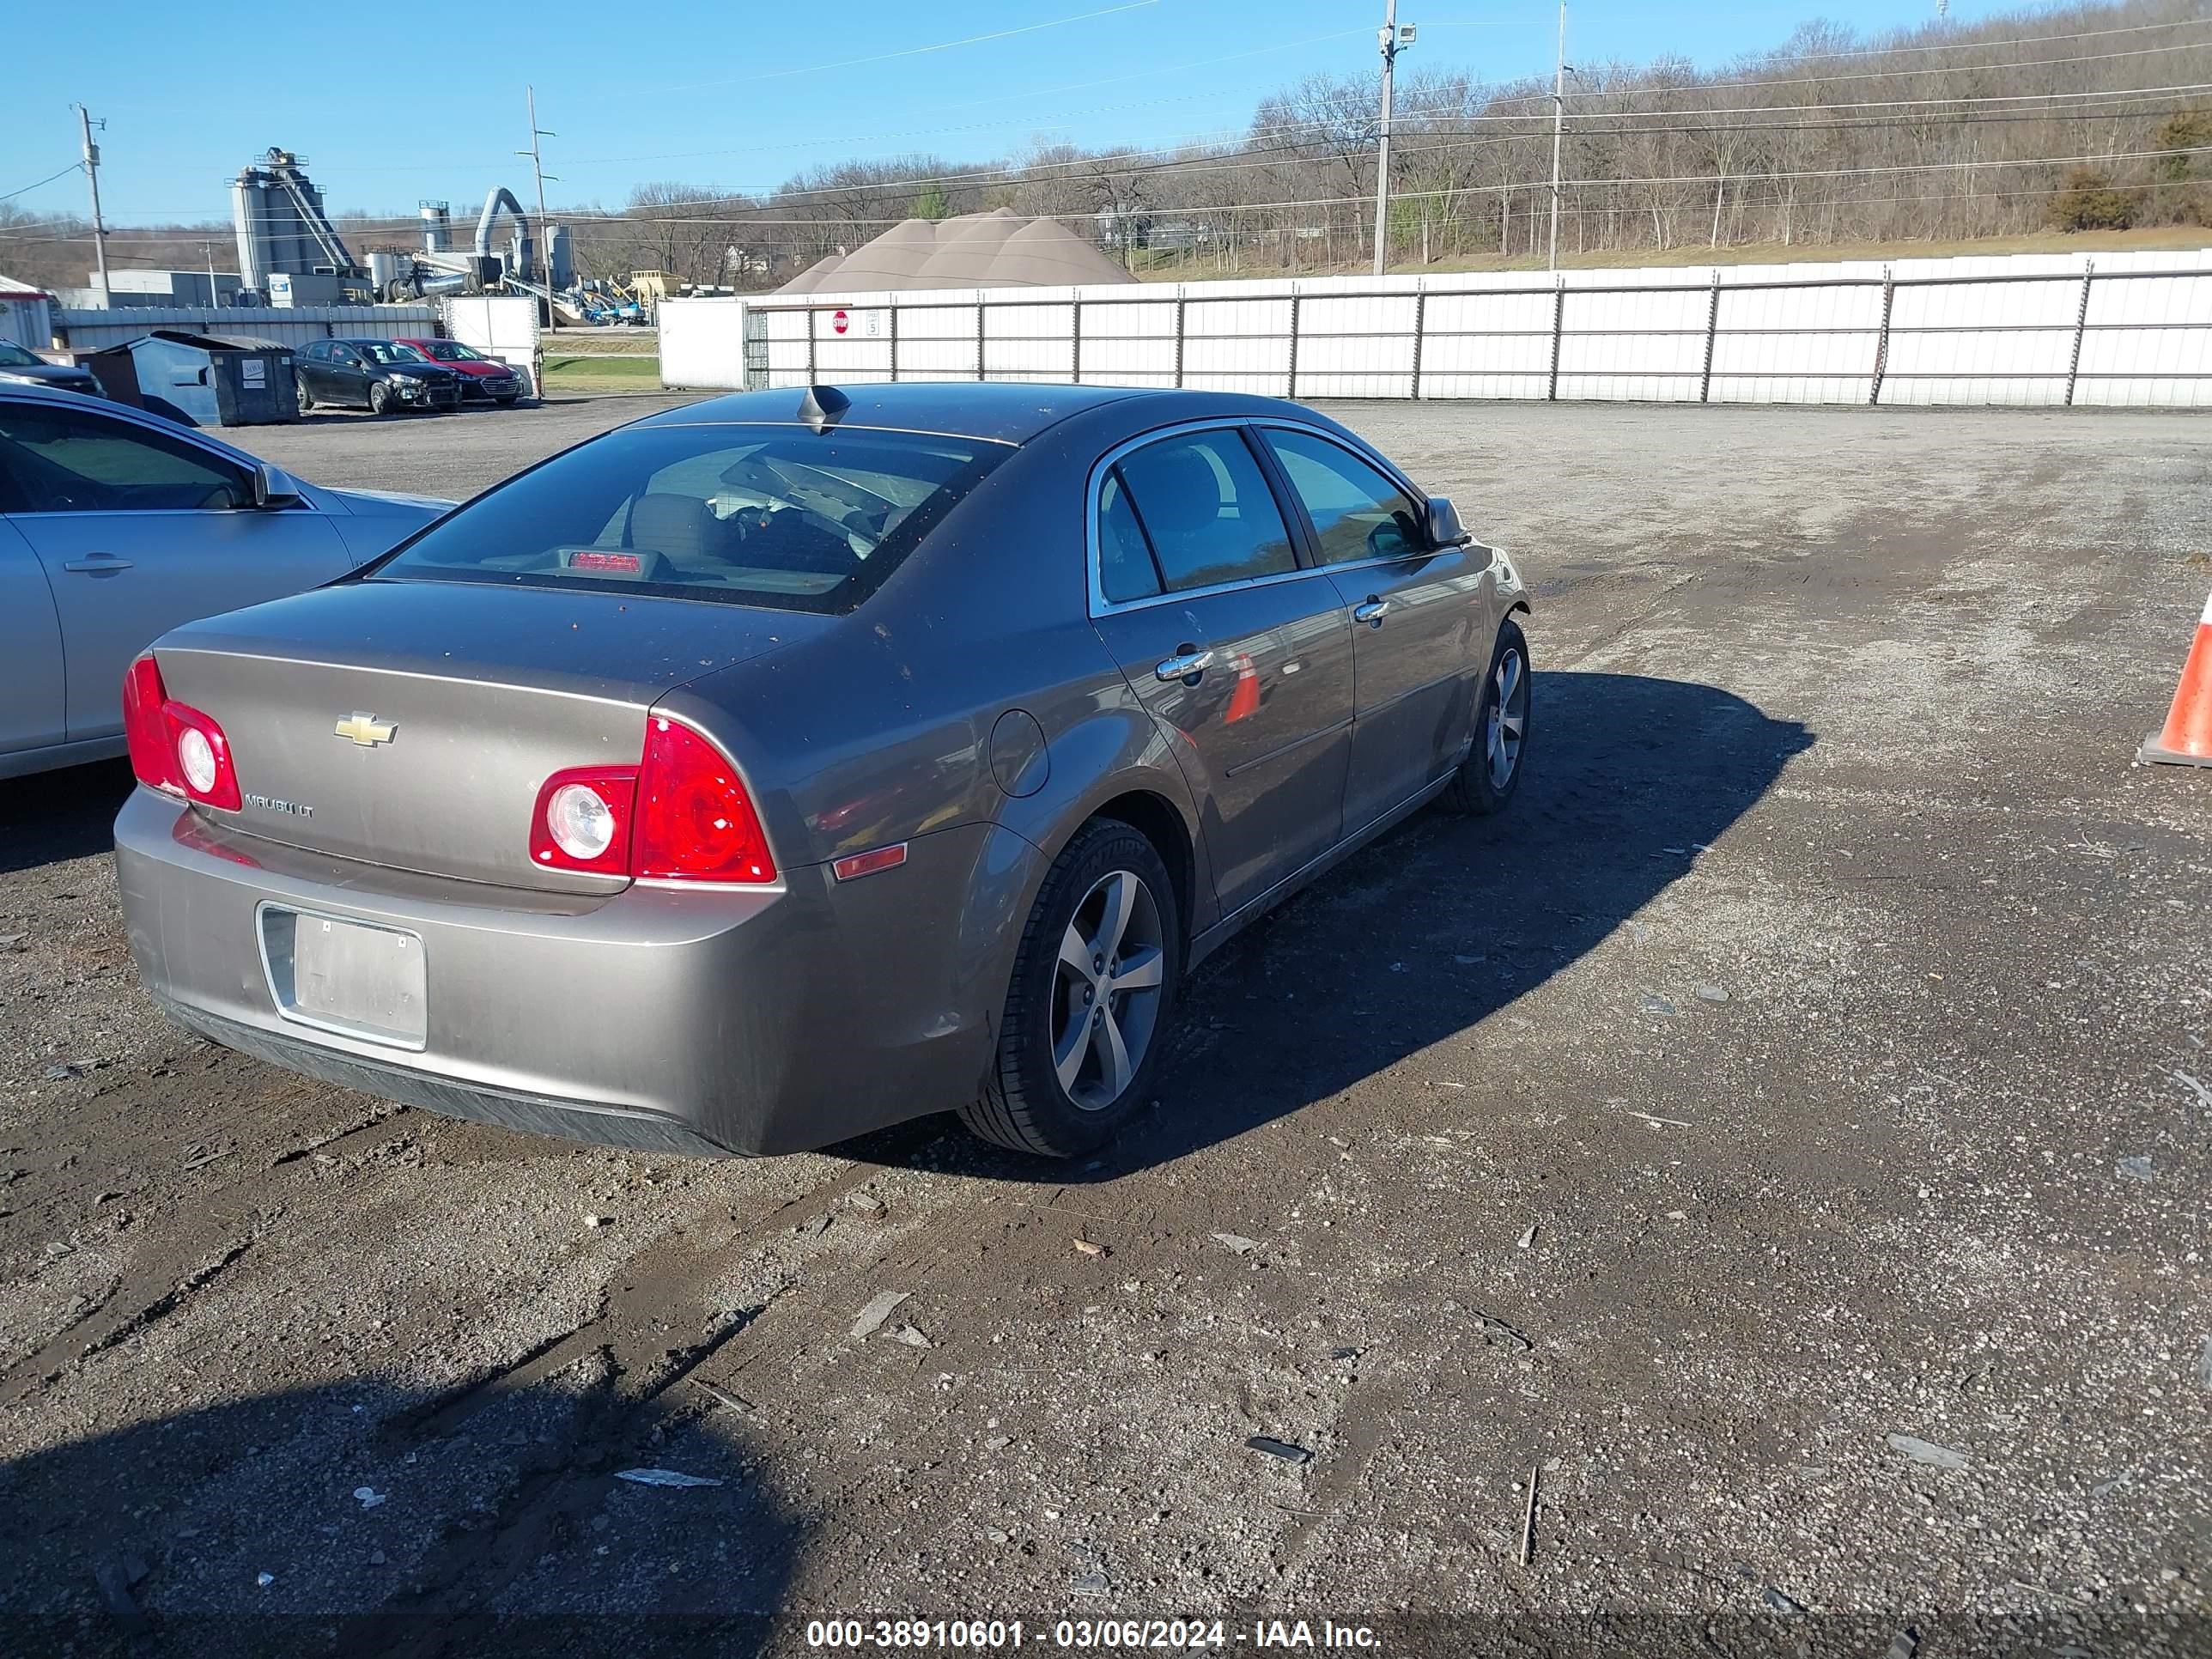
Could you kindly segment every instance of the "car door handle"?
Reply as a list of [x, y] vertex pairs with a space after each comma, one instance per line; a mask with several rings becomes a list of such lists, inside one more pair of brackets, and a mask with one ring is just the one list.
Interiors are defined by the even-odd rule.
[[1368, 601], [1355, 608], [1352, 613], [1354, 619], [1378, 628], [1391, 608], [1391, 601], [1371, 597]]
[[87, 557], [66, 562], [63, 567], [66, 572], [99, 575], [112, 574], [133, 568], [132, 562], [110, 554], [96, 553]]
[[1155, 669], [1156, 678], [1164, 684], [1181, 680], [1194, 680], [1212, 664], [1215, 653], [1210, 649], [1189, 652], [1172, 657], [1159, 663]]

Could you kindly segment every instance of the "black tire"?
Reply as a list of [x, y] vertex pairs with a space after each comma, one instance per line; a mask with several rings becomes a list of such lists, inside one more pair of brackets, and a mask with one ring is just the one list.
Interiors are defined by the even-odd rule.
[[[1533, 714], [1532, 672], [1525, 635], [1510, 617], [1500, 627], [1475, 716], [1474, 747], [1437, 800], [1448, 811], [1469, 816], [1486, 816], [1504, 810], [1517, 789], [1525, 769]], [[1510, 684], [1520, 719], [1520, 735], [1502, 782], [1496, 776], [1488, 738], [1499, 708], [1501, 687]], [[1509, 658], [1517, 661], [1517, 672], [1509, 668]]]
[[[1182, 963], [1182, 917], [1170, 875], [1149, 838], [1116, 819], [1097, 819], [1085, 825], [1056, 859], [1034, 904], [1018, 952], [995, 1054], [978, 1098], [960, 1110], [967, 1127], [985, 1140], [1008, 1150], [1052, 1158], [1078, 1157], [1103, 1146], [1143, 1109], [1170, 1035]], [[1162, 975], [1141, 1048], [1126, 1084], [1109, 1102], [1079, 1104], [1054, 1065], [1054, 1025], [1079, 1014], [1073, 995], [1061, 964], [1061, 941], [1107, 879], [1115, 874], [1134, 878], [1144, 889], [1132, 909], [1133, 928], [1145, 898], [1152, 903]], [[1090, 1039], [1080, 1039], [1075, 1063], [1087, 1075], [1092, 1065]], [[1096, 1094], [1104, 1085], [1079, 1077], [1077, 1087]], [[1133, 1017], [1126, 1006], [1115, 1031]]]
[[315, 402], [304, 380], [295, 379], [295, 390], [298, 411], [302, 417], [308, 416], [315, 407]]
[[386, 382], [380, 380], [372, 382], [368, 393], [368, 407], [371, 413], [379, 416], [386, 414], [390, 407], [392, 398], [391, 389]]

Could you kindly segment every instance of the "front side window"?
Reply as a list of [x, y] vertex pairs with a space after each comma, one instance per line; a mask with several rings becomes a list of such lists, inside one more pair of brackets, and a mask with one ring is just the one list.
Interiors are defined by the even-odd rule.
[[1382, 472], [1336, 444], [1300, 431], [1269, 427], [1263, 434], [1313, 524], [1324, 565], [1407, 556], [1425, 550], [1422, 510]]
[[0, 367], [28, 368], [44, 368], [48, 366], [43, 360], [24, 348], [11, 342], [0, 340]]
[[[1286, 572], [1297, 568], [1288, 531], [1257, 462], [1239, 432], [1224, 429], [1182, 434], [1149, 444], [1122, 457], [1113, 472], [1152, 556], [1159, 591], [1177, 592]], [[1124, 569], [1137, 569], [1135, 560], [1125, 559]], [[1106, 527], [1102, 524], [1102, 564]], [[1123, 532], [1116, 531], [1117, 551]]]
[[95, 512], [243, 508], [252, 502], [252, 485], [242, 471], [193, 445], [94, 415], [28, 407], [0, 407], [0, 470], [13, 510], [26, 512]]
[[376, 580], [447, 580], [613, 592], [624, 591], [839, 615], [857, 606], [1011, 448], [978, 441], [882, 431], [815, 433], [781, 426], [683, 425], [622, 428], [525, 473], [453, 513], [367, 574]]

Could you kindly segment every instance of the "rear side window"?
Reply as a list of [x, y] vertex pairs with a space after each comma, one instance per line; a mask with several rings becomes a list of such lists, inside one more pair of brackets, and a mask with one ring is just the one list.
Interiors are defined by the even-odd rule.
[[367, 574], [374, 580], [447, 580], [645, 592], [769, 608], [841, 614], [860, 605], [1011, 449], [1002, 445], [922, 434], [727, 424], [629, 428], [586, 443], [501, 486], [451, 514]]
[[1128, 492], [1116, 471], [1109, 474], [1100, 495], [1099, 531], [1101, 588], [1106, 599], [1117, 603], [1154, 596], [1162, 592], [1161, 579], [1143, 530], [1132, 505]]
[[[1297, 567], [1288, 532], [1260, 466], [1238, 431], [1218, 430], [1181, 434], [1143, 447], [1121, 458], [1109, 484], [1117, 480], [1150, 550], [1160, 591], [1176, 592], [1291, 571]], [[1108, 526], [1102, 521], [1102, 589], [1105, 585]]]
[[1403, 491], [1375, 468], [1333, 442], [1298, 431], [1269, 428], [1263, 434], [1313, 524], [1322, 563], [1334, 564], [1402, 557], [1424, 550], [1423, 514]]

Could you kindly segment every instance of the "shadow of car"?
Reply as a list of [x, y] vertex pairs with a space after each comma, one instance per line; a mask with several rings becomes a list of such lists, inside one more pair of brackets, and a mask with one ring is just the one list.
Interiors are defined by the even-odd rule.
[[[420, 1426], [423, 1397], [366, 1377], [236, 1398], [47, 1447], [0, 1463], [0, 1488], [10, 1513], [37, 1520], [9, 1528], [10, 1571], [0, 1577], [0, 1619], [16, 1652], [181, 1651], [279, 1655], [574, 1650], [580, 1629], [605, 1625], [608, 1641], [586, 1646], [641, 1655], [724, 1652], [744, 1659], [769, 1650], [807, 1528], [759, 1471], [759, 1459], [722, 1417], [684, 1424], [663, 1445], [647, 1444], [641, 1408], [677, 1379], [663, 1376], [637, 1400], [616, 1385], [576, 1390], [543, 1382], [471, 1401], [468, 1434], [437, 1436]], [[708, 1484], [672, 1492], [619, 1480], [621, 1468], [661, 1463], [694, 1473]], [[593, 1552], [594, 1522], [624, 1545], [620, 1560]]]
[[[1224, 949], [1193, 978], [1151, 1111], [1096, 1161], [1079, 1166], [966, 1149], [965, 1164], [1005, 1179], [1074, 1183], [1106, 1181], [1237, 1137], [1352, 1088], [1408, 1056], [1453, 1041], [1482, 1048], [1487, 1023], [1605, 944], [1692, 869], [1698, 857], [1756, 805], [1814, 735], [1721, 689], [1686, 681], [1603, 672], [1538, 672], [1534, 697], [1546, 726], [1540, 762], [1527, 775], [1510, 813], [1472, 820], [1425, 814], [1369, 848]], [[913, 1142], [862, 1139], [836, 1149], [861, 1160], [905, 1164]]]

